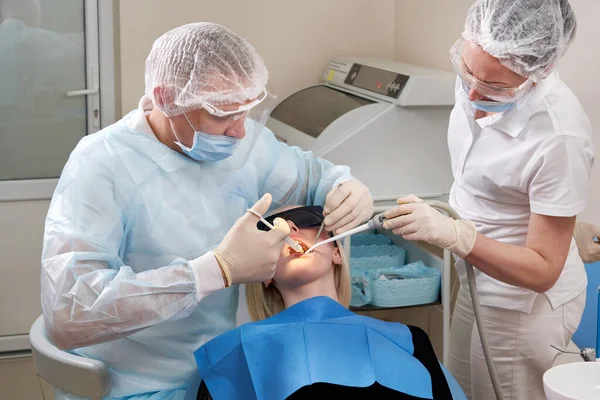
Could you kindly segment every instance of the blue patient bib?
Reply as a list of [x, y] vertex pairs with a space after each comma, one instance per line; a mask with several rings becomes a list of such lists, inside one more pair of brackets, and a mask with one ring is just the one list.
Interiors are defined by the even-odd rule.
[[377, 382], [385, 387], [417, 397], [429, 399], [433, 397], [431, 376], [426, 367], [414, 356], [412, 334], [407, 326], [397, 323], [392, 323], [354, 314], [329, 297], [315, 297], [299, 303], [266, 320], [246, 324], [219, 336], [208, 342], [194, 353], [200, 375], [214, 399], [279, 400], [286, 398], [301, 388], [316, 383], [328, 383], [352, 387], [367, 387]]

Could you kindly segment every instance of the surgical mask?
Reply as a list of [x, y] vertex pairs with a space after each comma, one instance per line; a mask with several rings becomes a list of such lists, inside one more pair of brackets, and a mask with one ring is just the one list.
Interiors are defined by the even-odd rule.
[[[474, 109], [486, 112], [501, 113], [513, 109], [516, 105], [516, 101], [504, 101], [504, 102], [484, 100], [468, 100]], [[462, 86], [468, 98], [468, 96], [470, 89], [466, 82], [462, 81]]]
[[181, 148], [183, 152], [191, 158], [197, 161], [210, 161], [214, 162], [223, 160], [231, 156], [240, 143], [241, 139], [239, 139], [223, 135], [211, 135], [195, 129], [185, 113], [184, 116], [194, 131], [194, 139], [191, 147], [189, 147], [180, 142], [176, 134], [177, 141], [175, 143]]
[[515, 108], [515, 102], [500, 102], [480, 100], [473, 101], [469, 100], [469, 101], [474, 109], [486, 112], [501, 113], [509, 110]]

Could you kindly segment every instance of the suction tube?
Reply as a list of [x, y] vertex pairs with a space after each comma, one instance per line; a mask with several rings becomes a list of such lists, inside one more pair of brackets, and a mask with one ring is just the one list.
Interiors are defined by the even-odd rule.
[[[477, 291], [476, 282], [472, 265], [465, 260], [463, 260], [465, 263], [471, 298], [476, 322], [481, 341], [483, 352], [497, 400], [503, 400], [497, 375], [494, 363], [490, 353], [485, 330], [481, 318], [480, 305]], [[445, 213], [450, 217], [457, 220], [461, 218], [459, 216], [448, 204], [438, 201], [430, 200], [425, 202], [434, 208]]]

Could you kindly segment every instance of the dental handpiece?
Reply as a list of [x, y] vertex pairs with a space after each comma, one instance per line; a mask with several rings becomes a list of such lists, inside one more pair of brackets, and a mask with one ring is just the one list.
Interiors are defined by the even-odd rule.
[[[297, 252], [302, 254], [304, 251], [301, 245], [290, 237], [291, 236], [287, 236], [284, 241], [285, 243]], [[250, 212], [255, 215], [271, 230], [275, 229], [274, 226], [265, 219], [258, 213], [251, 209], [247, 209], [248, 212]]]
[[385, 219], [384, 213], [376, 215], [366, 223], [348, 231], [338, 235], [332, 237], [326, 240], [318, 242], [308, 249], [305, 253], [309, 253], [321, 245], [325, 244], [365, 231], [369, 230], [382, 229]]

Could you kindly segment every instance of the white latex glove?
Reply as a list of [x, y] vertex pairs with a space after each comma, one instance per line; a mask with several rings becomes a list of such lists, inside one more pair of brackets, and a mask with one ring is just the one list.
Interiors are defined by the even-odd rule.
[[456, 220], [444, 215], [414, 195], [410, 195], [396, 200], [399, 205], [384, 214], [387, 219], [384, 223], [384, 229], [392, 229], [394, 234], [400, 235], [406, 240], [426, 242], [448, 250], [462, 258], [466, 257], [473, 249], [477, 232], [474, 224], [468, 221]]
[[[234, 225], [229, 231], [220, 244], [213, 252], [229, 284], [233, 284], [269, 281], [274, 275], [276, 266], [286, 237], [290, 235], [290, 227], [285, 220], [278, 218], [273, 221], [274, 229], [268, 232], [262, 231], [257, 228], [258, 217], [247, 211]], [[262, 215], [268, 211], [273, 197], [269, 194], [265, 194], [251, 209]]]
[[577, 221], [575, 228], [574, 235], [580, 256], [585, 263], [590, 263], [600, 261], [600, 243], [594, 240], [596, 237], [600, 237], [600, 227], [587, 223]]
[[334, 231], [339, 234], [358, 226], [366, 221], [373, 216], [373, 200], [367, 187], [356, 179], [351, 179], [340, 184], [327, 194], [324, 210], [325, 217], [325, 228], [329, 231]]

